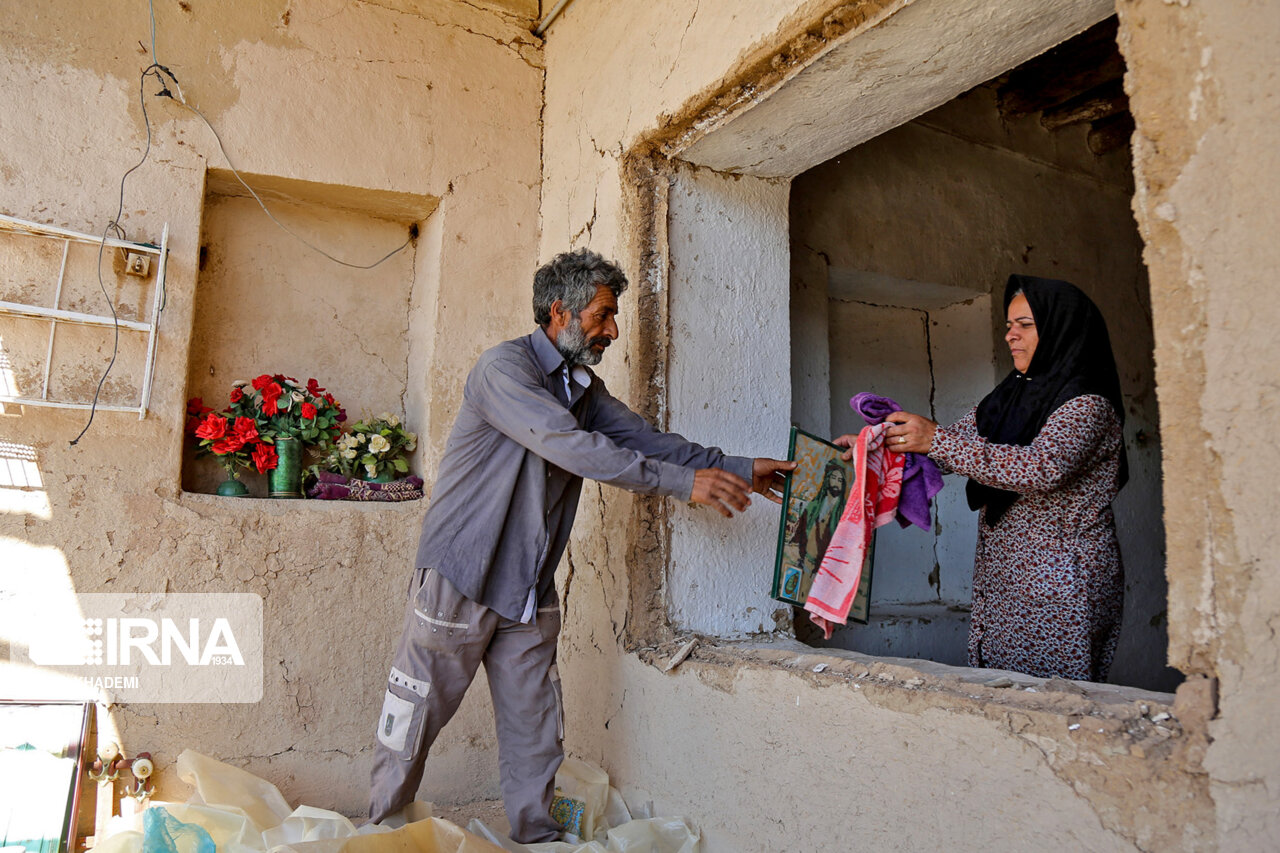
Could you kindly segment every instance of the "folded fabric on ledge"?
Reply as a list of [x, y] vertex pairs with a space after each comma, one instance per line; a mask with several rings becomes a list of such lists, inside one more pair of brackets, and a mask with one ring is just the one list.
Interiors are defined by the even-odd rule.
[[308, 496], [314, 499], [331, 500], [378, 501], [390, 501], [395, 502], [421, 499], [423, 495], [423, 479], [412, 475], [386, 483], [369, 482], [330, 472], [319, 472], [317, 481], [308, 491]]

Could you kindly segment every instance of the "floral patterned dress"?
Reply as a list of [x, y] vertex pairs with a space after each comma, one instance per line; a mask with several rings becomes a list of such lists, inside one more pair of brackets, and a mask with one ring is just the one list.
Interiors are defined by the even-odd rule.
[[1036, 676], [1105, 681], [1117, 644], [1123, 604], [1123, 573], [1111, 504], [1117, 492], [1123, 434], [1113, 406], [1101, 396], [1087, 395], [1069, 400], [1055, 410], [1030, 446], [992, 444], [977, 434], [974, 411], [954, 425], [938, 428], [928, 455], [944, 469], [1020, 495], [993, 529], [986, 524], [985, 508], [980, 512], [968, 653], [969, 665], [1011, 670]]

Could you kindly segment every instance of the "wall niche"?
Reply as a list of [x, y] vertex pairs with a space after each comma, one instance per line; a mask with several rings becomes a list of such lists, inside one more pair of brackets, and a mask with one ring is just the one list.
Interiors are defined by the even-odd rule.
[[[408, 390], [410, 377], [421, 376], [426, 367], [413, 345], [415, 288], [433, 280], [437, 257], [421, 237], [371, 269], [358, 269], [332, 261], [274, 223], [230, 171], [208, 171], [202, 216], [199, 268], [187, 378], [187, 397], [198, 397], [217, 411], [226, 406], [232, 382], [274, 372], [305, 380], [313, 377], [339, 400], [352, 420], [386, 411], [405, 418], [410, 430], [425, 431], [425, 409]], [[439, 204], [437, 198], [256, 175], [244, 175], [276, 219], [288, 229], [333, 256], [353, 264], [371, 264], [406, 241], [414, 224], [422, 228]], [[197, 459], [190, 438], [185, 438], [181, 487], [191, 492], [213, 492], [224, 475], [212, 458]], [[241, 476], [253, 496], [266, 496], [265, 478], [252, 472]]]

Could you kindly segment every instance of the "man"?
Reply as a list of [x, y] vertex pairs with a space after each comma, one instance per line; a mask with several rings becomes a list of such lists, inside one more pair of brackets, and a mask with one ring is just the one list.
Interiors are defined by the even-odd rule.
[[499, 747], [501, 786], [513, 840], [527, 844], [557, 839], [560, 829], [549, 815], [555, 773], [563, 758], [563, 720], [555, 652], [561, 614], [552, 576], [569, 538], [584, 477], [647, 494], [671, 495], [713, 507], [726, 517], [747, 507], [752, 489], [779, 503], [783, 475], [794, 463], [727, 456], [652, 427], [612, 396], [587, 365], [597, 364], [617, 334], [617, 299], [628, 283], [620, 268], [593, 252], [581, 250], [559, 255], [535, 273], [533, 307], [538, 329], [528, 336], [497, 345], [483, 353], [467, 379], [463, 400], [445, 451], [421, 536], [402, 636], [396, 649], [377, 731], [369, 819], [375, 823], [403, 809], [417, 791], [430, 745], [456, 710], [482, 660], [489, 680]]
[[825, 466], [823, 484], [818, 494], [804, 506], [800, 513], [791, 541], [798, 546], [800, 568], [811, 574], [815, 572], [831, 540], [846, 501], [846, 485], [845, 472], [838, 459], [829, 459]]

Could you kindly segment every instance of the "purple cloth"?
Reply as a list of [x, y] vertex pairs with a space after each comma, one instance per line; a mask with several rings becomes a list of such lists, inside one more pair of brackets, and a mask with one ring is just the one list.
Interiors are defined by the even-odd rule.
[[423, 495], [422, 488], [423, 482], [420, 478], [411, 475], [388, 483], [371, 483], [330, 472], [318, 472], [317, 481], [308, 492], [309, 498], [330, 500], [381, 501], [395, 502], [420, 499]]
[[[904, 528], [913, 523], [925, 530], [931, 529], [931, 500], [943, 486], [942, 475], [935, 463], [923, 454], [907, 453], [897, 514], [898, 523]], [[881, 423], [891, 414], [902, 409], [894, 400], [868, 392], [861, 392], [850, 399], [850, 405], [870, 426]]]

